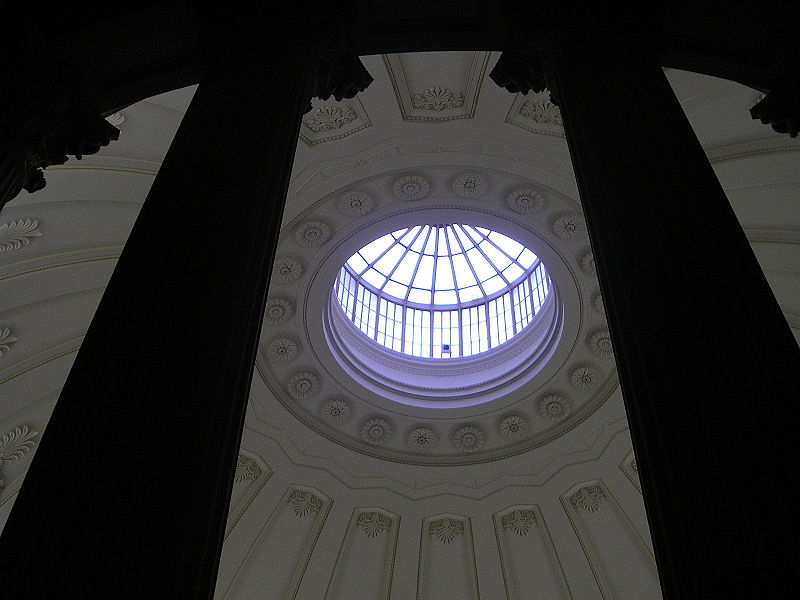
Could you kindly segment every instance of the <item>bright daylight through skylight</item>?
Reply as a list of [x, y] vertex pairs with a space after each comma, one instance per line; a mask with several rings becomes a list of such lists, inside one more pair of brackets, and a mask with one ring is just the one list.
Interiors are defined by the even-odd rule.
[[378, 238], [351, 256], [341, 270], [335, 284], [334, 293], [347, 318], [367, 336], [387, 348], [415, 357], [445, 359], [471, 356], [494, 348], [508, 341], [531, 323], [544, 304], [550, 288], [550, 281], [545, 267], [533, 252], [509, 237], [487, 229], [460, 224], [435, 224], [404, 228]]

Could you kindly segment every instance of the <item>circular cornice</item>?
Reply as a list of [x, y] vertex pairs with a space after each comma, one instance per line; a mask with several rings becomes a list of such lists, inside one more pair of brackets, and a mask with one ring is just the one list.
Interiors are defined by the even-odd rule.
[[[599, 407], [615, 379], [613, 358], [602, 334], [608, 331], [602, 313], [591, 306], [599, 291], [594, 273], [582, 266], [582, 258], [589, 252], [583, 221], [573, 201], [541, 183], [496, 169], [466, 164], [387, 171], [328, 192], [286, 224], [280, 239], [260, 351], [264, 380], [281, 404], [305, 425], [326, 438], [364, 455], [410, 464], [447, 465], [487, 462], [526, 451], [556, 439], [580, 423]], [[419, 361], [402, 359], [363, 336], [345, 339], [332, 334], [331, 287], [344, 261], [364, 244], [400, 227], [449, 219], [485, 227], [510, 236], [532, 249], [548, 267], [554, 288], [546, 320], [507, 345], [504, 353], [477, 355], [473, 364], [464, 363], [458, 375], [463, 381], [442, 408], [441, 387]], [[412, 198], [397, 191], [410, 182], [425, 195]], [[481, 190], [481, 195], [455, 195], [465, 182]], [[314, 243], [302, 243], [309, 231]]]

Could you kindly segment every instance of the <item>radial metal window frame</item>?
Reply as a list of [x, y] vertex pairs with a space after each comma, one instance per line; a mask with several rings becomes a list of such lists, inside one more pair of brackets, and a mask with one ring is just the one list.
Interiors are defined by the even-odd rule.
[[[332, 292], [348, 320], [365, 335], [385, 347], [410, 356], [435, 359], [468, 357], [493, 349], [505, 343], [528, 326], [542, 309], [549, 294], [551, 282], [544, 265], [533, 252], [515, 240], [488, 229], [459, 224], [438, 224], [407, 227], [378, 238], [351, 256], [340, 271]], [[453, 287], [445, 292], [454, 292], [457, 302], [437, 303], [436, 276], [449, 270]], [[415, 287], [425, 257], [434, 259], [429, 287]], [[502, 280], [502, 287], [487, 292], [485, 284], [498, 277]], [[463, 256], [473, 279], [463, 267], [456, 268], [453, 256]], [[385, 289], [390, 281], [396, 291], [406, 285], [403, 297], [389, 293]], [[404, 262], [405, 282], [392, 279]], [[477, 286], [482, 294], [476, 297], [474, 290], [462, 301], [462, 291]], [[411, 301], [412, 294], [423, 297], [427, 292], [430, 302]], [[438, 268], [441, 259], [448, 259], [449, 267]], [[513, 266], [510, 272], [523, 273], [511, 279], [506, 272]], [[459, 288], [459, 279], [473, 284]], [[410, 273], [408, 267], [413, 261], [414, 265]], [[496, 261], [505, 256], [500, 266]]]

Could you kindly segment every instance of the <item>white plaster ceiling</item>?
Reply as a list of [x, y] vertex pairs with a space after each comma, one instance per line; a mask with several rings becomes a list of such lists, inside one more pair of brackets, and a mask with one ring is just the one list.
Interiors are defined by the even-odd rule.
[[[403, 445], [396, 445], [390, 456], [338, 439], [286, 407], [284, 374], [261, 345], [253, 386], [218, 583], [218, 598], [379, 598], [404, 599], [525, 598], [535, 589], [538, 597], [586, 599], [647, 599], [660, 597], [650, 540], [623, 406], [612, 361], [591, 355], [587, 340], [604, 322], [594, 303], [597, 284], [584, 259], [589, 243], [559, 239], [552, 230], [555, 212], [542, 218], [531, 216], [526, 225], [558, 248], [576, 281], [574, 351], [603, 367], [603, 383], [579, 398], [594, 407], [568, 427], [541, 430], [556, 432], [541, 443], [503, 442], [494, 416], [481, 425], [488, 439], [522, 450], [439, 466], [402, 461]], [[338, 238], [393, 210], [389, 189], [369, 185], [405, 174], [426, 174], [441, 193], [446, 192], [450, 174], [469, 169], [488, 177], [496, 214], [518, 215], [502, 203], [511, 183], [534, 187], [579, 215], [579, 198], [557, 112], [544, 96], [518, 97], [495, 86], [487, 76], [498, 54], [467, 52], [363, 57], [375, 81], [362, 95], [341, 103], [317, 101], [304, 119], [288, 196], [281, 245], [310, 265], [321, 264]], [[124, 108], [120, 140], [94, 156], [48, 169], [46, 190], [17, 198], [0, 215], [0, 514], [4, 523], [47, 420], [131, 227], [194, 91], [187, 87]], [[715, 169], [795, 335], [800, 339], [800, 223], [798, 143], [748, 118], [758, 93], [740, 85], [671, 69], [666, 73]], [[332, 229], [331, 241], [309, 252], [292, 241], [298, 224], [323, 218]], [[375, 210], [362, 216], [343, 215], [336, 207], [346, 190], [371, 189]], [[301, 329], [283, 329], [302, 343], [293, 363], [325, 375]], [[157, 351], [157, 332], [142, 332], [141, 338], [129, 341], [132, 351]], [[477, 414], [460, 414], [439, 433], [446, 442], [461, 420], [473, 423]], [[299, 310], [291, 327], [313, 328], [313, 318]], [[390, 414], [399, 440], [411, 425]], [[292, 300], [310, 278], [280, 291]], [[353, 412], [352, 435], [369, 414]], [[267, 324], [261, 339], [267, 345], [277, 333]], [[420, 210], [442, 199], [418, 200]], [[551, 382], [531, 387], [534, 397]], [[569, 369], [572, 354], [560, 358]]]

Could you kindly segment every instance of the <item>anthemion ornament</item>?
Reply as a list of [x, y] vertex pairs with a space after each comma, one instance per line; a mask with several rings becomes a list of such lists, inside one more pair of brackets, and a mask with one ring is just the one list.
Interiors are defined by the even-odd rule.
[[291, 303], [287, 300], [280, 298], [273, 298], [268, 300], [265, 311], [265, 317], [268, 323], [275, 325], [283, 324], [289, 320], [293, 313], [293, 308]]
[[593, 252], [590, 251], [581, 258], [581, 265], [583, 270], [586, 274], [591, 276], [596, 274], [596, 267]]
[[488, 190], [488, 185], [482, 176], [476, 173], [463, 173], [455, 178], [452, 185], [453, 193], [462, 198], [477, 198], [483, 196]]
[[251, 458], [240, 454], [238, 458], [235, 472], [234, 481], [238, 482], [249, 481], [254, 481], [262, 473], [260, 466]]
[[602, 489], [596, 485], [583, 487], [570, 497], [570, 501], [573, 507], [582, 509], [593, 513], [598, 511], [605, 496]]
[[570, 240], [577, 239], [584, 236], [585, 231], [585, 224], [581, 216], [575, 215], [565, 215], [555, 220], [553, 227], [553, 231], [561, 238], [565, 240]]
[[613, 356], [613, 348], [609, 332], [604, 330], [595, 333], [590, 337], [589, 342], [590, 349], [597, 355], [604, 358], [609, 358]]
[[32, 450], [36, 443], [34, 439], [40, 432], [32, 430], [26, 425], [11, 430], [0, 438], [0, 467], [4, 464], [13, 462], [19, 459]]
[[534, 190], [528, 188], [524, 188], [513, 191], [509, 194], [506, 199], [507, 204], [510, 209], [520, 214], [531, 214], [540, 210], [544, 204], [544, 200], [541, 194]]
[[549, 394], [542, 397], [537, 403], [537, 408], [539, 413], [542, 418], [553, 421], [558, 421], [564, 419], [571, 409], [571, 404], [568, 399], [556, 394]]
[[391, 519], [387, 516], [377, 512], [363, 512], [358, 515], [357, 525], [367, 537], [372, 538], [376, 537], [389, 529], [392, 523]]
[[292, 508], [295, 514], [299, 517], [303, 517], [312, 512], [319, 513], [322, 508], [322, 501], [312, 493], [307, 491], [294, 489], [291, 493], [287, 502]]
[[592, 302], [593, 307], [601, 314], [605, 314], [604, 307], [604, 300], [601, 294], [597, 293], [594, 298]]
[[545, 99], [537, 101], [532, 99], [526, 101], [519, 110], [520, 115], [537, 123], [547, 123], [563, 125], [563, 121], [561, 116], [560, 109], [548, 99]]
[[510, 415], [502, 420], [499, 428], [502, 435], [511, 440], [516, 440], [523, 436], [528, 431], [528, 423], [522, 416], [516, 415]]
[[296, 259], [284, 257], [276, 260], [273, 270], [273, 278], [280, 283], [290, 283], [299, 279], [303, 271], [302, 265]]
[[321, 413], [323, 418], [328, 421], [337, 424], [342, 424], [350, 420], [351, 414], [351, 407], [343, 400], [338, 399], [327, 402], [321, 407]]
[[430, 189], [430, 185], [424, 177], [417, 175], [407, 175], [396, 180], [393, 187], [394, 194], [401, 200], [410, 201], [418, 200], [424, 198], [428, 193]]
[[424, 427], [418, 427], [411, 431], [408, 436], [407, 441], [408, 446], [413, 450], [423, 452], [427, 452], [431, 450], [436, 446], [437, 438], [435, 434], [430, 428]]
[[359, 217], [371, 212], [375, 203], [369, 193], [361, 191], [354, 191], [346, 194], [339, 199], [338, 206], [340, 212], [353, 217]]
[[319, 381], [316, 375], [306, 371], [295, 374], [287, 383], [287, 390], [295, 399], [303, 399], [308, 398], [316, 394], [319, 389]]
[[530, 529], [536, 523], [536, 516], [533, 510], [516, 510], [507, 514], [502, 517], [502, 524], [505, 529], [521, 536], [527, 535]]
[[584, 392], [592, 389], [600, 380], [600, 374], [596, 369], [586, 366], [576, 368], [571, 375], [571, 384], [577, 389]]
[[464, 523], [459, 520], [447, 518], [443, 518], [430, 522], [429, 529], [430, 534], [436, 537], [442, 544], [451, 544], [459, 535], [463, 535], [464, 531]]
[[10, 344], [19, 340], [13, 335], [8, 327], [0, 327], [0, 356], [10, 351]]
[[456, 431], [453, 438], [454, 445], [460, 450], [464, 452], [473, 452], [478, 450], [483, 446], [484, 440], [483, 433], [476, 426], [463, 426]]
[[274, 360], [280, 363], [289, 363], [294, 359], [298, 351], [298, 346], [295, 341], [286, 337], [275, 339], [270, 346], [270, 350]]
[[464, 102], [464, 97], [462, 93], [458, 92], [454, 92], [447, 88], [439, 86], [425, 89], [424, 91], [413, 95], [412, 101], [413, 107], [425, 110], [439, 111], [446, 110], [451, 110], [463, 106]]
[[310, 129], [316, 133], [338, 129], [347, 124], [353, 121], [357, 118], [357, 112], [350, 106], [322, 106], [314, 110], [309, 116], [304, 119], [304, 122]]
[[298, 226], [294, 233], [296, 242], [301, 246], [307, 248], [319, 247], [330, 239], [331, 232], [330, 228], [326, 223], [319, 221], [309, 221]]
[[360, 431], [361, 438], [367, 443], [375, 445], [382, 445], [388, 442], [392, 436], [392, 429], [390, 424], [385, 420], [381, 418], [373, 418], [364, 423]]
[[13, 221], [7, 222], [0, 225], [0, 253], [8, 251], [16, 250], [30, 243], [30, 238], [41, 236], [41, 232], [37, 231], [38, 223], [37, 219], [20, 219]]

